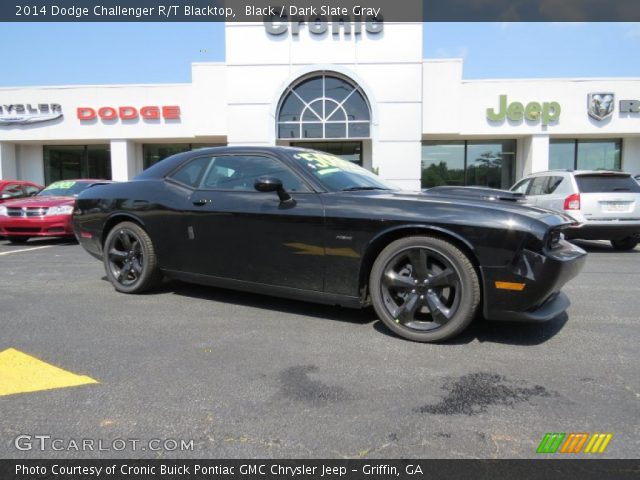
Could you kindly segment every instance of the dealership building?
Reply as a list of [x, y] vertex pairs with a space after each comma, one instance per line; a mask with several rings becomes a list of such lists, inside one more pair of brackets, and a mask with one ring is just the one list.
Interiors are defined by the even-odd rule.
[[551, 169], [619, 169], [640, 174], [640, 79], [610, 78], [464, 80], [462, 59], [423, 59], [423, 23], [350, 21], [317, 23], [226, 23], [225, 62], [193, 63], [191, 83], [177, 84], [62, 86], [0, 88], [0, 178], [29, 180], [46, 184], [56, 180], [83, 177], [125, 180], [172, 153], [214, 145], [296, 145], [327, 151], [358, 163], [407, 190], [443, 184], [485, 186], [507, 188], [527, 173]]

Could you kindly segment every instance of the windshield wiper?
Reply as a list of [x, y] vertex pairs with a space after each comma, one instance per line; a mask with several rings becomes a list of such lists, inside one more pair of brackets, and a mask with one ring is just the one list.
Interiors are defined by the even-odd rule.
[[376, 190], [389, 190], [391, 189], [381, 187], [367, 186], [353, 186], [355, 187], [350, 187], [339, 190], [342, 191], [357, 191]]

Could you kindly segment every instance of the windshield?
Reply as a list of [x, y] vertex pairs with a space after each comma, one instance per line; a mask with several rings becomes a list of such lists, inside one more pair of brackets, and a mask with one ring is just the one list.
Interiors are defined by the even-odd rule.
[[76, 196], [82, 191], [92, 184], [88, 182], [64, 181], [58, 181], [50, 185], [40, 192], [37, 196]]
[[292, 158], [307, 171], [313, 175], [327, 190], [332, 191], [384, 190], [398, 190], [395, 186], [386, 182], [371, 172], [353, 163], [332, 155], [320, 152], [312, 151], [298, 151], [292, 155]]

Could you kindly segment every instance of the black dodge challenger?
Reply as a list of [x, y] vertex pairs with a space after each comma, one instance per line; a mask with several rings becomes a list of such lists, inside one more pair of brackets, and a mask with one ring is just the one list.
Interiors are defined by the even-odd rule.
[[485, 318], [496, 320], [548, 321], [567, 309], [570, 301], [559, 289], [581, 270], [587, 253], [564, 240], [562, 232], [573, 220], [560, 214], [520, 205], [518, 194], [481, 188], [441, 187], [413, 193], [398, 190], [369, 171], [331, 155], [305, 149], [281, 147], [219, 147], [187, 152], [162, 160], [128, 182], [96, 186], [82, 192], [76, 202], [73, 220], [75, 235], [88, 252], [103, 261], [108, 278], [118, 292], [137, 293], [151, 289], [165, 276], [183, 281], [358, 308], [371, 304], [388, 329], [407, 339], [426, 342], [447, 339], [464, 330], [481, 306]]

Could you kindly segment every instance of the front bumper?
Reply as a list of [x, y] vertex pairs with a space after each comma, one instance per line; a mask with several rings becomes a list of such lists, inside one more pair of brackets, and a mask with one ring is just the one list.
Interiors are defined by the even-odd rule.
[[[544, 322], [553, 319], [567, 309], [570, 303], [566, 295], [559, 291], [569, 281], [579, 274], [586, 259], [586, 251], [566, 241], [561, 241], [558, 247], [540, 254], [526, 249], [521, 251], [508, 266], [500, 267], [482, 268], [484, 283], [484, 317], [493, 320]], [[506, 282], [525, 285], [522, 290], [505, 290], [497, 287], [496, 282]]]
[[71, 222], [71, 215], [51, 215], [53, 216], [31, 217], [0, 217], [0, 236], [15, 237], [50, 237], [73, 236], [73, 232]]

